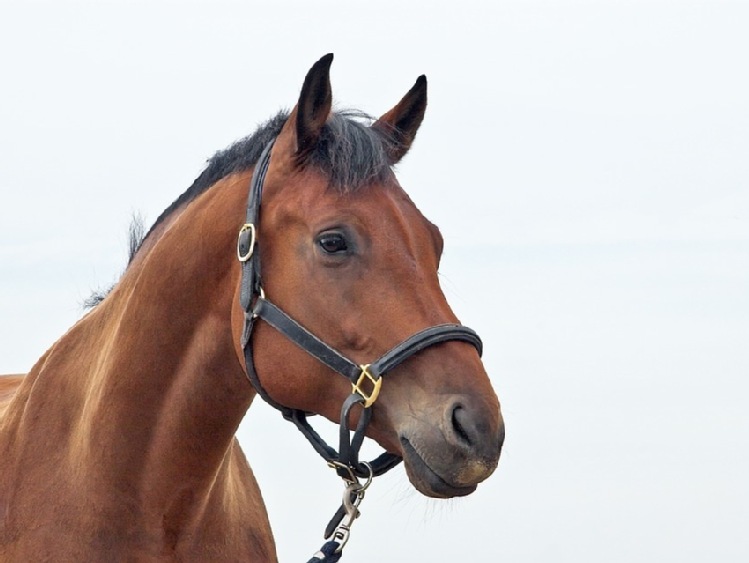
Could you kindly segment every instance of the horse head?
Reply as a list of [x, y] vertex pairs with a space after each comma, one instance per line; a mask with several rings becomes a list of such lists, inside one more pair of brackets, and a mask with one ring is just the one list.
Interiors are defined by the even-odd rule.
[[[281, 127], [268, 155], [257, 224], [252, 226], [252, 243], [263, 294], [252, 297], [273, 303], [304, 330], [358, 366], [364, 367], [426, 328], [460, 325], [440, 288], [438, 270], [444, 242], [438, 228], [422, 215], [398, 182], [391, 168], [407, 154], [423, 119], [427, 103], [427, 83], [424, 75], [392, 109], [370, 124], [332, 110], [332, 93], [329, 75], [332, 54], [319, 59], [306, 76], [297, 105]], [[466, 338], [446, 338], [414, 351], [384, 376], [376, 402], [369, 407], [371, 419], [365, 432], [388, 452], [403, 458], [410, 482], [422, 493], [436, 498], [468, 495], [496, 469], [505, 432], [499, 404], [476, 347]], [[252, 366], [258, 385], [268, 400], [283, 408], [319, 414], [335, 422], [340, 420], [341, 406], [352, 393], [351, 382], [332, 371], [328, 365], [263, 320], [252, 319]], [[242, 357], [241, 337], [247, 317], [238, 305], [232, 318], [238, 354]], [[351, 424], [356, 425], [364, 410], [358, 407], [350, 411]]]

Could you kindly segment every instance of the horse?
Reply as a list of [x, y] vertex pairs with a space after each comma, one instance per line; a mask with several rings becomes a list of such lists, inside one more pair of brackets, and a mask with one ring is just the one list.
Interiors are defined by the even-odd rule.
[[17, 388], [21, 383], [23, 379], [23, 374], [10, 374], [6, 375], [0, 376], [0, 417], [1, 417]]
[[[0, 561], [276, 561], [276, 548], [260, 489], [234, 434], [258, 393], [295, 422], [348, 485], [351, 499], [332, 523], [340, 549], [361, 497], [362, 482], [402, 462], [414, 488], [428, 497], [447, 498], [471, 494], [497, 467], [505, 432], [499, 402], [480, 358], [481, 342], [477, 335], [460, 324], [439, 287], [438, 269], [444, 243], [439, 230], [423, 216], [397, 181], [393, 167], [409, 150], [425, 114], [427, 86], [423, 75], [394, 107], [377, 119], [332, 110], [331, 53], [318, 60], [307, 73], [296, 106], [269, 119], [251, 135], [215, 155], [194, 183], [160, 215], [138, 246], [117, 284], [40, 358], [26, 375], [0, 379]], [[305, 419], [311, 413], [342, 424], [340, 453], [323, 442]], [[358, 461], [358, 448], [366, 434], [386, 451], [372, 463]]]

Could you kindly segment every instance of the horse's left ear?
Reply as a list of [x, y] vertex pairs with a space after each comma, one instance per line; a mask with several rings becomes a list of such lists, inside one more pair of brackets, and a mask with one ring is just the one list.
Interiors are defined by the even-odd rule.
[[424, 118], [427, 102], [427, 83], [426, 76], [422, 75], [417, 80], [415, 84], [399, 103], [375, 122], [372, 127], [381, 131], [388, 140], [387, 147], [388, 156], [391, 164], [397, 163], [408, 151]]
[[332, 103], [332, 92], [329, 75], [334, 54], [330, 53], [324, 56], [314, 64], [307, 74], [301, 92], [296, 111], [297, 156], [302, 158], [316, 146], [322, 129], [330, 114]]

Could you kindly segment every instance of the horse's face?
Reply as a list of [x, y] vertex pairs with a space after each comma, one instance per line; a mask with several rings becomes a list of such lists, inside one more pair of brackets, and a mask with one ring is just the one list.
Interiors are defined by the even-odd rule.
[[[328, 65], [310, 71], [300, 101], [274, 146], [263, 202], [260, 231], [263, 282], [267, 297], [322, 340], [359, 364], [369, 363], [422, 328], [457, 321], [440, 288], [437, 274], [443, 241], [438, 229], [421, 214], [389, 172], [348, 192], [330, 186], [330, 178], [320, 167], [309, 164], [303, 153], [318, 141], [319, 129], [330, 116]], [[468, 494], [496, 468], [504, 435], [499, 403], [476, 350], [464, 342], [448, 342], [428, 347], [386, 374], [367, 434], [389, 451], [403, 457], [409, 478], [417, 489], [428, 496], [449, 497]], [[283, 405], [321, 414], [337, 422], [343, 400], [352, 392], [350, 384], [261, 321], [254, 336], [255, 361], [260, 380], [270, 396]], [[426, 107], [426, 82], [421, 79], [403, 100], [372, 127], [394, 130], [401, 143], [385, 147], [387, 161], [396, 162], [408, 149]]]

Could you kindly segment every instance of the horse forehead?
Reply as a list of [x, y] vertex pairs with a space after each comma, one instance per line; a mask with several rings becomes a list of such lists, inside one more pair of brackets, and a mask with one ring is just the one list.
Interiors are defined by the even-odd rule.
[[377, 227], [381, 227], [385, 225], [396, 226], [406, 232], [422, 226], [428, 222], [397, 182], [383, 184], [375, 183], [363, 186], [351, 191], [340, 191], [333, 188], [325, 188], [321, 197], [314, 198], [320, 204], [320, 208], [331, 213], [342, 212], [348, 212]]
[[385, 245], [377, 245], [385, 252], [394, 248], [404, 250], [410, 247], [415, 252], [415, 248], [433, 248], [438, 260], [442, 250], [442, 238], [438, 228], [423, 215], [394, 176], [384, 182], [378, 181], [358, 186], [354, 189], [338, 188], [330, 184], [330, 180], [325, 173], [314, 167], [304, 167], [289, 170], [273, 175], [271, 192], [278, 195], [273, 197], [273, 203], [265, 209], [277, 221], [292, 220], [306, 225], [311, 230], [333, 227], [337, 221], [344, 223], [351, 221]]
[[430, 241], [437, 249], [441, 249], [442, 239], [439, 229], [431, 222], [425, 216], [398, 184], [394, 184], [377, 190], [373, 190], [371, 194], [373, 200], [367, 208], [377, 228], [387, 229], [389, 239], [393, 241], [400, 238], [406, 238], [422, 241]]

